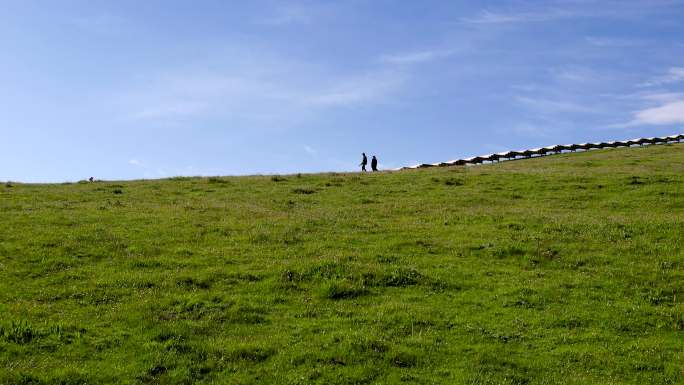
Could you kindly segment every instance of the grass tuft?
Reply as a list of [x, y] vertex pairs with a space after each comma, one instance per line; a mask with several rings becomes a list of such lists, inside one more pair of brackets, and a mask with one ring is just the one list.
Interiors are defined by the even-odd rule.
[[274, 349], [267, 347], [251, 345], [240, 345], [230, 350], [225, 357], [229, 362], [246, 362], [259, 363], [265, 361], [276, 353]]
[[369, 292], [367, 288], [359, 285], [341, 281], [333, 281], [324, 285], [321, 289], [321, 296], [324, 298], [335, 300], [356, 298], [368, 294]]
[[13, 321], [8, 325], [0, 325], [0, 336], [6, 341], [18, 344], [25, 344], [29, 343], [39, 336], [40, 332], [34, 327], [26, 321], [23, 320], [18, 322]]
[[292, 190], [293, 193], [297, 194], [301, 194], [308, 195], [316, 193], [316, 189], [312, 188], [304, 187], [300, 187]]

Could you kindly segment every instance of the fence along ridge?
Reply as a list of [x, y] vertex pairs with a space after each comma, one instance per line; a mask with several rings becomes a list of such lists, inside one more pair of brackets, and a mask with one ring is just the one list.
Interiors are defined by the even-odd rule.
[[579, 150], [589, 151], [588, 150], [609, 148], [638, 146], [667, 143], [677, 143], [684, 139], [684, 134], [678, 134], [669, 136], [661, 137], [641, 138], [622, 141], [603, 142], [560, 145], [555, 145], [544, 147], [518, 151], [513, 150], [504, 152], [484, 155], [438, 163], [426, 163], [400, 168], [401, 169], [413, 169], [435, 167], [441, 167], [463, 165], [472, 165], [481, 164], [487, 162], [498, 162], [502, 160], [510, 160], [531, 158], [535, 156], [542, 156], [559, 154], [565, 151], [575, 152]]

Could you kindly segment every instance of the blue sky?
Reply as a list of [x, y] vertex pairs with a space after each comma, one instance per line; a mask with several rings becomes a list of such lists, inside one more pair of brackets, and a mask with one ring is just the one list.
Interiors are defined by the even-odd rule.
[[180, 175], [227, 175], [356, 170], [361, 151], [379, 156], [381, 168], [393, 168], [417, 163], [442, 161], [500, 151], [558, 144], [684, 133], [684, 2], [672, 0], [602, 1], [582, 0], [536, 1], [248, 1], [9, 1], [3, 1], [0, 21], [0, 180], [35, 182], [75, 181], [92, 176], [103, 179], [159, 178]]

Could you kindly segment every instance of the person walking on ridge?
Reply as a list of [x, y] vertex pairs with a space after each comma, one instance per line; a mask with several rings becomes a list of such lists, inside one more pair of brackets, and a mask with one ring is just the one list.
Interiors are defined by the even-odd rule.
[[371, 162], [371, 167], [373, 172], [378, 171], [377, 167], [378, 161], [376, 157], [377, 156], [373, 156]]
[[360, 165], [363, 172], [364, 172], [368, 171], [366, 169], [367, 162], [368, 164], [367, 158], [365, 153], [362, 153], [362, 161]]

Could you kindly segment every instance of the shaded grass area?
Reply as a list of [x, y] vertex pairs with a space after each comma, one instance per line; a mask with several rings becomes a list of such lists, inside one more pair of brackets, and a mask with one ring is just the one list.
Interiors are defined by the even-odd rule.
[[684, 383], [684, 146], [678, 144], [639, 148], [596, 151], [467, 168], [460, 167], [373, 174], [330, 174], [253, 177], [172, 178], [168, 180], [40, 185], [3, 183], [0, 188], [0, 384], [158, 383], [165, 384], [349, 383], [578, 384], [632, 383], [667, 384]]

